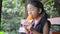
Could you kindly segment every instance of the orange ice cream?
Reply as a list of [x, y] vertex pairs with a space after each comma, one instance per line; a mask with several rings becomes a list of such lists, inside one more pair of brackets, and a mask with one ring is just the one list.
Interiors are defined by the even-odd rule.
[[33, 18], [33, 16], [32, 15], [28, 15], [27, 20], [28, 21], [32, 20]]

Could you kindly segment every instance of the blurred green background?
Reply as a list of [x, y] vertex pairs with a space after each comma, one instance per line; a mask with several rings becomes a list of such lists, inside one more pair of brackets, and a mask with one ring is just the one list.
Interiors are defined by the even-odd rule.
[[[5, 33], [3, 34], [18, 34], [19, 26], [20, 28], [20, 23], [21, 19], [22, 19], [27, 16], [26, 15], [25, 13], [27, 13], [27, 12], [26, 8], [25, 10], [27, 2], [28, 1], [30, 0], [2, 0], [2, 7], [1, 20], [0, 31], [3, 32]], [[44, 7], [44, 8], [49, 16], [49, 18], [57, 17], [60, 16], [60, 10], [59, 5], [60, 7], [60, 1], [59, 3], [60, 0], [39, 0], [43, 3]], [[24, 16], [24, 14], [25, 14], [25, 15]]]

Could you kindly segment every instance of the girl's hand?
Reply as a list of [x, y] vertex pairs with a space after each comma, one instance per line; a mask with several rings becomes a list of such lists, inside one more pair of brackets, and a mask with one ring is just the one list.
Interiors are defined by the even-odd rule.
[[25, 31], [29, 33], [29, 32], [33, 30], [33, 27], [31, 23], [27, 21], [25, 21], [24, 25]]
[[31, 31], [33, 30], [33, 27], [31, 23], [27, 28], [30, 32]]
[[29, 30], [27, 28], [28, 24], [29, 25], [28, 21], [25, 21], [25, 23], [23, 25], [25, 29], [26, 34], [29, 34]]

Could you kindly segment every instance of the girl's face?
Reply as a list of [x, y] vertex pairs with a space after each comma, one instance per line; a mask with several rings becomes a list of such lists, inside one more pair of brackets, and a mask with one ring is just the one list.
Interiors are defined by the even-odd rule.
[[35, 18], [39, 15], [40, 11], [39, 12], [38, 8], [31, 4], [28, 4], [27, 6], [28, 16], [30, 13], [33, 17], [34, 18]]

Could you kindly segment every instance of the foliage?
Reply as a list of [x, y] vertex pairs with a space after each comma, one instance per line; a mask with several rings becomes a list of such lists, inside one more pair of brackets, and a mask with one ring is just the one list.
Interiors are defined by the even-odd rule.
[[[24, 11], [25, 13], [25, 8], [23, 2], [22, 4], [22, 0], [2, 0], [2, 7], [1, 20], [1, 26], [0, 31], [8, 32], [9, 34], [16, 34], [18, 31], [20, 25], [20, 21], [23, 17]], [[10, 32], [11, 33], [9, 33], [9, 32]]]
[[53, 32], [60, 32], [60, 25], [52, 25], [51, 28]]
[[1, 30], [0, 34], [4, 34], [3, 30], [2, 32]]
[[44, 7], [50, 18], [59, 16], [58, 11], [55, 9], [58, 9], [54, 7], [55, 2], [52, 0], [48, 0], [48, 1], [44, 3]]

